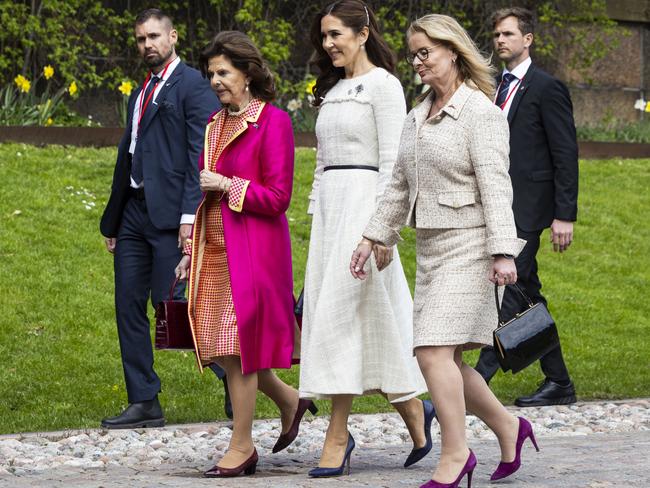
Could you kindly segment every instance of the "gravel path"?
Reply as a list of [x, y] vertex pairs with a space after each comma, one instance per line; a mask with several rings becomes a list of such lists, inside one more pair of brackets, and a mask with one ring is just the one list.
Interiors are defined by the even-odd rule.
[[[180, 470], [186, 474], [176, 478], [169, 486], [186, 486], [180, 481], [188, 475], [195, 486], [201, 472], [216, 462], [226, 449], [231, 430], [226, 422], [170, 426], [160, 429], [108, 431], [97, 429], [81, 431], [23, 434], [0, 436], [0, 486], [21, 486], [26, 483], [36, 486], [58, 486], [58, 482], [66, 482], [59, 486], [122, 486], [114, 483], [93, 484], [93, 479], [119, 479], [108, 473], [126, 473], [127, 477], [165, 475], [169, 480], [170, 470]], [[582, 403], [570, 406], [512, 409], [515, 414], [524, 416], [532, 422], [537, 438], [554, 438], [554, 443], [562, 443], [562, 438], [567, 438], [568, 445], [587, 446], [594, 439], [603, 440], [605, 434], [617, 439], [634, 438], [645, 444], [650, 438], [650, 398], [626, 401]], [[277, 419], [255, 421], [254, 437], [261, 461], [258, 471], [264, 476], [265, 466], [279, 484], [265, 482], [262, 486], [289, 486], [278, 479], [283, 472], [301, 475], [300, 480], [305, 480], [306, 470], [317, 463], [327, 423], [327, 417], [308, 417], [301, 424], [301, 432], [294, 444], [281, 453], [272, 456], [270, 451], [278, 436], [280, 424]], [[400, 466], [411, 445], [407, 431], [398, 415], [392, 414], [355, 415], [350, 418], [350, 430], [358, 446], [355, 452], [358, 464], [372, 460], [386, 464], [381, 458], [399, 456], [398, 461], [391, 461], [389, 465]], [[467, 431], [472, 449], [496, 444], [494, 437], [478, 419], [468, 416]], [[430, 470], [439, 448], [439, 427], [434, 421], [433, 430], [435, 455], [426, 461]], [[386, 484], [381, 486], [416, 486], [403, 480], [404, 484]], [[619, 486], [615, 484], [594, 484], [585, 486], [601, 487]], [[136, 486], [167, 486], [158, 482]], [[427, 479], [426, 470], [418, 474], [423, 482]], [[647, 485], [628, 484], [624, 486], [650, 486], [650, 479]], [[374, 482], [357, 486], [378, 486]], [[227, 486], [243, 486], [241, 481]], [[296, 483], [292, 481], [291, 486], [310, 486]], [[366, 452], [372, 454], [363, 462]], [[212, 481], [212, 486], [225, 486]], [[568, 483], [567, 487], [582, 486]], [[74, 478], [82, 484], [73, 483]]]

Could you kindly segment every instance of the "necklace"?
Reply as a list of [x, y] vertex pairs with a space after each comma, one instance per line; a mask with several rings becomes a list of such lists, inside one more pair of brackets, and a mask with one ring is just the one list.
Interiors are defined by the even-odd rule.
[[229, 106], [228, 110], [228, 114], [233, 116], [237, 116], [241, 115], [246, 111], [252, 100], [252, 97], [250, 97], [247, 103], [240, 110], [236, 111], [231, 110]]

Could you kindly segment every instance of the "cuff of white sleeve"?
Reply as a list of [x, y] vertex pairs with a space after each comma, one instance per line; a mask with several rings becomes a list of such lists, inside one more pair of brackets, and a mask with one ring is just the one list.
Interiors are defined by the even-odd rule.
[[313, 215], [315, 208], [315, 204], [316, 204], [315, 200], [311, 200], [311, 198], [309, 201], [307, 213], [309, 215]]
[[195, 218], [195, 214], [182, 214], [181, 217], [180, 221], [180, 225], [188, 224], [193, 225], [194, 223]]

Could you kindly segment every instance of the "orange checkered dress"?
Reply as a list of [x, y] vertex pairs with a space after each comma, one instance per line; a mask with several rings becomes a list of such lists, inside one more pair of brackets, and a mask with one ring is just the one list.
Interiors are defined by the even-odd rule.
[[[216, 357], [227, 355], [240, 355], [240, 347], [237, 324], [231, 289], [221, 210], [221, 195], [210, 191], [201, 207], [202, 219], [205, 223], [205, 240], [198, 281], [194, 311], [195, 334], [201, 363], [206, 364], [213, 362]], [[207, 138], [208, 149], [206, 154], [211, 156], [208, 167], [213, 172], [223, 150], [231, 140], [243, 128], [245, 119], [259, 110], [261, 102], [255, 98], [243, 113], [236, 115], [229, 114], [225, 109], [216, 119], [215, 123], [209, 127]], [[232, 192], [242, 191], [235, 183], [240, 180], [233, 179]]]

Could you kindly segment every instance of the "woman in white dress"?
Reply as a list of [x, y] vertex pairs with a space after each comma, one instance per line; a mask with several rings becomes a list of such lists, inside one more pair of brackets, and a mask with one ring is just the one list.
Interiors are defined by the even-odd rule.
[[314, 91], [316, 105], [320, 107], [316, 128], [318, 142], [317, 161], [309, 211], [313, 216], [305, 283], [301, 357], [300, 394], [302, 398], [332, 398], [332, 414], [318, 468], [308, 472], [313, 477], [341, 475], [355, 445], [346, 425], [354, 395], [382, 393], [403, 417], [414, 443], [414, 448], [405, 463], [406, 467], [422, 459], [431, 449], [430, 425], [435, 413], [431, 403], [415, 397], [427, 390], [412, 353], [412, 299], [396, 249], [376, 245], [372, 276], [363, 283], [353, 279], [344, 264], [354, 249], [357, 239], [375, 210], [376, 203], [391, 176], [406, 110], [402, 86], [392, 73], [395, 65], [394, 55], [379, 34], [374, 13], [360, 0], [341, 0], [326, 7], [317, 17], [312, 28], [311, 39], [316, 50], [315, 62], [320, 72]]

